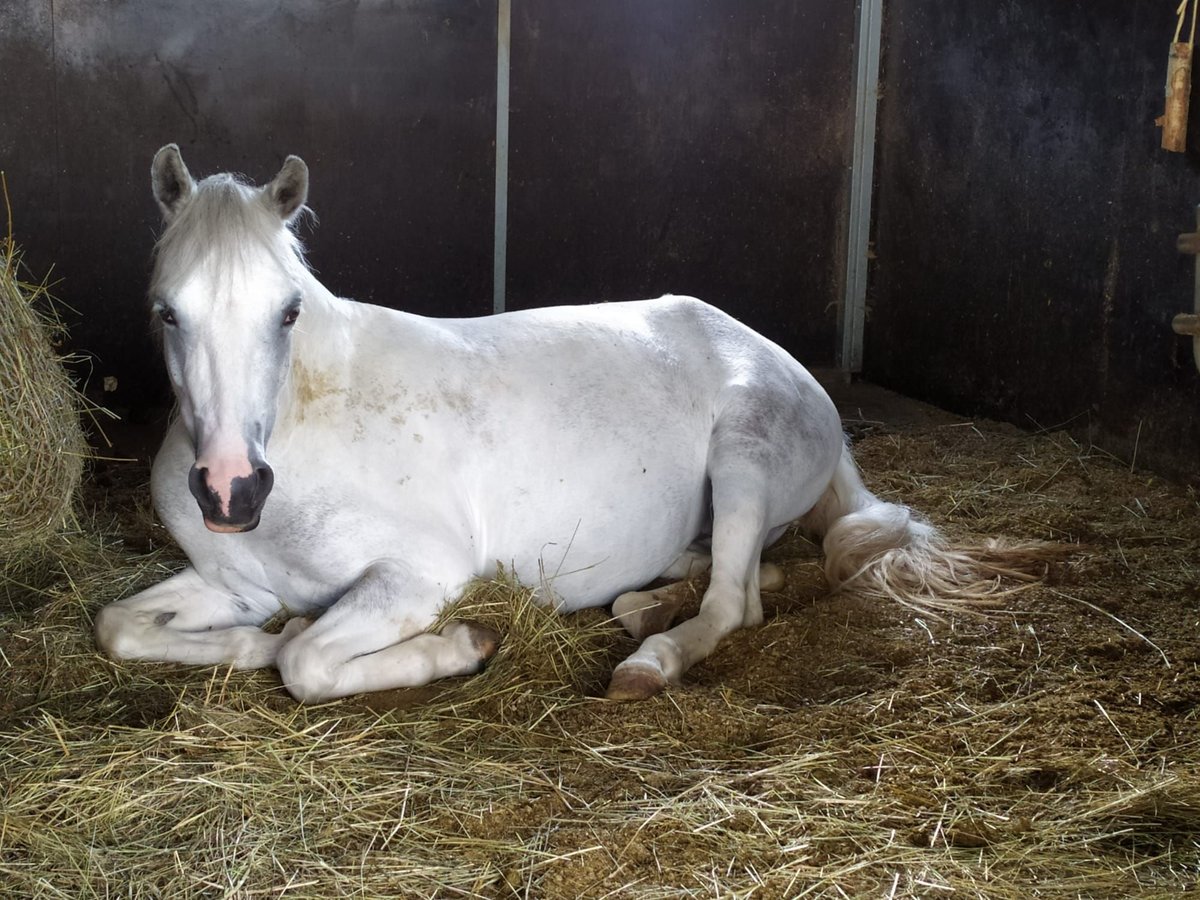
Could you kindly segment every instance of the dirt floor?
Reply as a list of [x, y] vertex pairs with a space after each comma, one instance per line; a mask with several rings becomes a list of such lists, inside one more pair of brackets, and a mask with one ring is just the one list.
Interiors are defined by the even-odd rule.
[[506, 632], [505, 644], [482, 676], [307, 708], [292, 703], [273, 674], [112, 663], [96, 654], [88, 628], [98, 606], [157, 580], [180, 562], [146, 505], [145, 463], [99, 463], [86, 492], [95, 519], [81, 537], [88, 550], [59, 551], [9, 577], [0, 594], [0, 895], [15, 897], [990, 897], [1200, 897], [1200, 516], [1196, 494], [1057, 434], [1030, 434], [992, 423], [966, 421], [864, 385], [835, 391], [866, 480], [880, 496], [912, 505], [956, 541], [1042, 539], [1075, 544], [1073, 556], [988, 615], [940, 622], [899, 606], [827, 594], [816, 547], [794, 533], [767, 553], [787, 573], [787, 589], [764, 597], [765, 625], [735, 634], [663, 696], [633, 706], [600, 700], [611, 667], [634, 646], [601, 610], [558, 619], [504, 584], [471, 599], [462, 615], [496, 621]]

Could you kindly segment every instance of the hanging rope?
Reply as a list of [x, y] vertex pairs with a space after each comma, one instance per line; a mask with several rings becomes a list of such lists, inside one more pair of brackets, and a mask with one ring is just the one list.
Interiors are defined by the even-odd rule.
[[[1181, 0], [1177, 9], [1177, 26], [1174, 37], [1173, 43], [1179, 43], [1182, 30], [1185, 20], [1188, 0]], [[1196, 23], [1197, 5], [1200, 5], [1200, 0], [1193, 0], [1193, 10], [1191, 30], [1188, 45], [1193, 47], [1196, 29]]]
[[1174, 152], [1185, 152], [1188, 111], [1191, 88], [1191, 69], [1200, 0], [1191, 0], [1191, 25], [1187, 43], [1180, 41], [1188, 10], [1189, 0], [1180, 0], [1177, 9], [1177, 25], [1170, 50], [1165, 91], [1165, 112], [1155, 123], [1162, 127], [1162, 148]]

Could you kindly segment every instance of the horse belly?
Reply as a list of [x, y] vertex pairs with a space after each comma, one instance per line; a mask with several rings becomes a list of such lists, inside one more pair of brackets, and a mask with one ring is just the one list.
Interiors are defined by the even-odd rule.
[[620, 593], [643, 586], [662, 573], [702, 531], [709, 511], [704, 457], [682, 459], [643, 454], [620, 457], [603, 465], [583, 465], [574, 472], [543, 480], [539, 489], [513, 491], [495, 508], [487, 558], [481, 561], [485, 573], [498, 564], [510, 566], [522, 584], [547, 586], [562, 609], [571, 610], [607, 604]]

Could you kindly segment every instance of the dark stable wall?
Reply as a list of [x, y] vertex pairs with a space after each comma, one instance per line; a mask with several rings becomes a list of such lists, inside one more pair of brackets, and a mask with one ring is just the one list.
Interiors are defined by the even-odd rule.
[[[17, 236], [33, 273], [54, 272], [76, 350], [86, 351], [92, 387], [113, 375], [120, 387], [101, 402], [130, 415], [167, 400], [166, 381], [149, 337], [144, 288], [159, 217], [149, 191], [149, 163], [158, 146], [175, 140], [194, 176], [233, 169], [263, 184], [291, 152], [306, 158], [311, 171], [310, 202], [320, 221], [302, 228], [310, 259], [325, 284], [340, 295], [433, 315], [479, 315], [491, 312], [497, 13], [496, 0], [298, 0], [288, 3], [164, 0], [9, 0], [0, 7], [0, 168], [7, 170]], [[691, 292], [727, 308], [813, 364], [831, 363], [840, 283], [853, 79], [853, 7], [835, 0], [806, 3], [709, 0], [664, 4], [627, 0], [588, 3], [517, 0], [513, 3], [508, 307]]]
[[[1088, 2], [888, 0], [885, 21], [873, 271], [866, 336], [865, 375], [870, 380], [963, 413], [1001, 418], [1030, 429], [1063, 426], [1130, 462], [1192, 478], [1200, 447], [1200, 376], [1193, 365], [1190, 339], [1174, 335], [1171, 318], [1193, 307], [1193, 259], [1175, 251], [1176, 234], [1195, 230], [1195, 205], [1200, 199], [1200, 155], [1167, 153], [1159, 148], [1167, 53], [1175, 28], [1174, 4], [1134, 0]], [[1192, 114], [1188, 145], [1200, 149], [1199, 105]]]
[[516, 0], [513, 5], [510, 195], [508, 286], [510, 308], [599, 299], [629, 299], [671, 292], [696, 295], [723, 308], [773, 338], [808, 365], [832, 366], [836, 347], [836, 306], [842, 292], [854, 79], [854, 4], [832, 0], [798, 3], [787, 0], [692, 0], [688, 2]]
[[334, 293], [426, 314], [477, 315], [491, 310], [496, 19], [494, 4], [480, 0], [410, 0], [404, 3], [213, 0], [204, 3], [70, 0], [8, 0], [0, 6], [0, 168], [6, 168], [18, 242], [33, 273], [54, 272], [58, 296], [76, 312], [68, 312], [73, 347], [88, 353], [92, 384], [116, 375], [120, 390], [100, 398], [106, 405], [132, 414], [167, 399], [166, 381], [149, 338], [145, 293], [151, 250], [160, 219], [149, 188], [150, 159], [162, 143], [177, 142], [194, 177], [234, 170], [261, 184], [272, 178], [289, 152], [302, 156], [310, 166], [310, 203], [320, 222], [301, 227], [312, 265]]

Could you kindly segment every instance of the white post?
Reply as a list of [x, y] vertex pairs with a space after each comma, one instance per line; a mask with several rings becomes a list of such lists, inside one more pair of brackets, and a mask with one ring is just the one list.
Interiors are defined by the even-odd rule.
[[505, 303], [508, 184], [510, 46], [511, 0], [499, 0], [498, 23], [497, 80], [495, 151], [495, 197], [493, 273], [493, 313], [505, 312]]
[[855, 124], [851, 178], [845, 290], [843, 302], [839, 309], [838, 332], [838, 366], [846, 374], [860, 372], [863, 364], [863, 347], [872, 202], [873, 175], [882, 21], [882, 0], [859, 0]]

